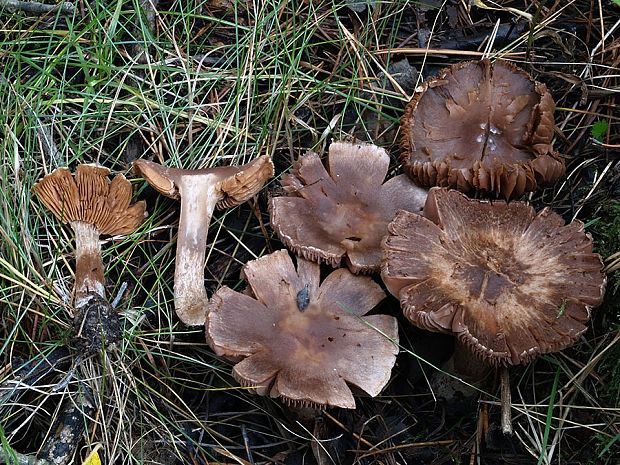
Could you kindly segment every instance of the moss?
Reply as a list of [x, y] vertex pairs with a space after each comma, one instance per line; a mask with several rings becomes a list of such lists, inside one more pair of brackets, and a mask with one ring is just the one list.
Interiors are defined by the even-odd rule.
[[[593, 234], [595, 249], [604, 259], [617, 252], [620, 251], [620, 201], [610, 201], [603, 206], [599, 211], [596, 217], [588, 223], [587, 228], [589, 232]], [[620, 270], [617, 271], [608, 276], [607, 290], [604, 303], [597, 311], [597, 323], [601, 325], [603, 329], [612, 329], [620, 325]]]

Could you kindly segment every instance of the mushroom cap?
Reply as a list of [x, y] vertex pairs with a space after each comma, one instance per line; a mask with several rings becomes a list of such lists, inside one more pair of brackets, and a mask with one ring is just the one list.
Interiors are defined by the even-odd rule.
[[91, 224], [103, 235], [112, 235], [129, 234], [135, 231], [146, 217], [145, 202], [139, 201], [131, 205], [132, 191], [131, 184], [122, 174], [118, 174], [110, 181], [108, 177], [110, 170], [100, 166], [89, 164], [78, 165], [74, 177], [68, 168], [60, 168], [47, 175], [34, 185], [33, 190], [43, 204], [63, 223], [80, 222]]
[[387, 232], [387, 225], [399, 209], [415, 212], [421, 211], [426, 197], [426, 190], [418, 187], [405, 175], [399, 175], [383, 183], [389, 167], [390, 159], [385, 150], [373, 145], [357, 143], [335, 142], [329, 146], [329, 174], [324, 167], [318, 155], [311, 152], [301, 157], [291, 173], [282, 177], [282, 183], [286, 196], [271, 198], [269, 206], [272, 226], [284, 244], [298, 255], [306, 259], [337, 267], [345, 256], [350, 270], [357, 274], [379, 271], [381, 257], [381, 241]]
[[391, 293], [399, 298], [405, 315], [414, 325], [432, 331], [453, 334], [476, 354], [495, 365], [526, 363], [539, 354], [557, 351], [569, 346], [585, 331], [591, 308], [602, 302], [605, 284], [600, 255], [592, 253], [592, 240], [579, 220], [566, 225], [560, 216], [547, 208], [538, 213], [524, 202], [484, 201], [470, 199], [458, 192], [433, 187], [429, 192], [423, 216], [401, 211], [389, 226], [389, 233], [383, 244], [382, 278]]
[[428, 187], [438, 186], [455, 188], [466, 193], [478, 191], [496, 194], [508, 200], [537, 189], [538, 185], [554, 182], [565, 173], [564, 163], [552, 146], [555, 104], [545, 85], [535, 81], [523, 70], [507, 62], [499, 60], [492, 64], [489, 60], [461, 62], [443, 70], [438, 76], [426, 81], [407, 106], [401, 122], [401, 161], [406, 172], [420, 185]]
[[183, 177], [189, 176], [213, 174], [218, 177], [218, 183], [215, 190], [221, 197], [217, 204], [217, 208], [222, 209], [243, 203], [255, 196], [265, 183], [274, 173], [273, 164], [269, 156], [261, 156], [243, 166], [224, 166], [212, 168], [191, 170], [165, 167], [157, 163], [146, 160], [136, 160], [133, 164], [137, 172], [146, 179], [149, 184], [160, 193], [171, 198], [178, 199], [182, 196]]
[[296, 270], [287, 251], [281, 250], [247, 263], [243, 270], [253, 295], [237, 292], [227, 287], [220, 288], [212, 297], [207, 314], [206, 331], [207, 340], [216, 353], [239, 362], [233, 367], [233, 375], [242, 385], [255, 387], [258, 394], [279, 397], [291, 404], [303, 406], [336, 406], [344, 408], [355, 408], [355, 402], [347, 382], [360, 388], [372, 396], [376, 396], [388, 382], [398, 349], [397, 345], [398, 331], [396, 318], [385, 315], [363, 316], [385, 298], [385, 293], [370, 277], [353, 275], [346, 268], [333, 271], [319, 286], [320, 265], [298, 258]]

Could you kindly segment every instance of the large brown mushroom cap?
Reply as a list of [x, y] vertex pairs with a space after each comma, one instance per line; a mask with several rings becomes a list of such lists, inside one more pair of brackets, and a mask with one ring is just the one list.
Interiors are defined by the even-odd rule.
[[110, 172], [107, 168], [88, 164], [82, 164], [77, 167], [75, 178], [67, 168], [60, 168], [47, 175], [34, 185], [33, 190], [45, 206], [62, 222], [66, 223], [81, 222], [93, 225], [100, 234], [105, 235], [129, 234], [136, 230], [146, 216], [144, 200], [130, 205], [132, 194], [131, 185], [122, 174], [117, 175], [110, 181], [108, 177]]
[[600, 256], [592, 252], [592, 241], [579, 220], [566, 225], [560, 216], [546, 208], [536, 215], [533, 208], [522, 202], [488, 202], [469, 199], [459, 192], [433, 188], [429, 193], [423, 216], [401, 211], [389, 226], [389, 235], [385, 238], [382, 276], [390, 292], [399, 298], [405, 315], [416, 325], [427, 330], [454, 334], [475, 352], [494, 365], [525, 363], [539, 354], [557, 351], [570, 345], [585, 331], [591, 308], [599, 304], [603, 297], [605, 280]]
[[223, 287], [212, 297], [207, 316], [206, 333], [208, 342], [217, 354], [241, 361], [234, 366], [233, 374], [242, 385], [254, 387], [259, 394], [282, 398], [287, 402], [297, 405], [354, 408], [355, 403], [347, 382], [360, 388], [373, 396], [377, 395], [388, 381], [398, 350], [396, 343], [398, 337], [397, 322], [393, 317], [385, 315], [363, 316], [386, 296], [381, 288], [368, 277], [352, 275], [346, 268], [333, 271], [319, 286], [320, 266], [298, 258], [296, 270], [287, 251], [281, 250], [248, 263], [243, 270], [254, 296], [251, 296]]
[[507, 62], [482, 60], [459, 63], [442, 71], [440, 75], [426, 82], [407, 106], [401, 122], [401, 158], [405, 170], [418, 184], [428, 187], [437, 186], [452, 187], [466, 193], [477, 191], [494, 193], [508, 200], [534, 190], [540, 185], [553, 182], [565, 173], [564, 163], [552, 147], [555, 104], [545, 85], [535, 81], [523, 70]]
[[384, 149], [369, 144], [334, 142], [329, 147], [329, 174], [324, 167], [318, 155], [310, 152], [299, 159], [291, 174], [283, 176], [282, 185], [288, 196], [272, 198], [270, 202], [271, 224], [283, 243], [297, 254], [309, 260], [327, 263], [336, 268], [345, 256], [349, 267], [354, 273], [379, 271], [381, 256], [380, 242], [387, 231], [387, 225], [399, 209], [417, 212], [421, 210], [426, 196], [426, 190], [417, 187], [403, 174], [384, 182], [390, 163], [389, 156]]

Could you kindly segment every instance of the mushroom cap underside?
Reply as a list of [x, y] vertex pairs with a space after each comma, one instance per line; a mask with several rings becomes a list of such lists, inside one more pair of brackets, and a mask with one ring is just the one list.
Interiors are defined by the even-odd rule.
[[605, 284], [600, 255], [592, 253], [592, 240], [578, 220], [566, 225], [561, 217], [547, 208], [536, 214], [533, 208], [522, 202], [488, 202], [469, 199], [459, 192], [433, 188], [429, 193], [423, 216], [401, 211], [389, 226], [389, 233], [384, 242], [384, 258], [382, 264], [382, 277], [390, 292], [400, 299], [405, 316], [415, 325], [428, 330], [454, 334], [475, 353], [495, 365], [524, 363], [543, 353], [558, 351], [570, 345], [585, 331], [591, 309], [602, 302]]
[[381, 255], [380, 243], [387, 230], [387, 225], [399, 209], [420, 212], [426, 197], [426, 190], [418, 187], [405, 175], [400, 175], [384, 182], [391, 160], [385, 150], [374, 145], [358, 143], [334, 142], [329, 147], [328, 165], [329, 171], [324, 167], [318, 155], [311, 152], [301, 157], [291, 173], [282, 177], [282, 184], [285, 196], [271, 198], [269, 206], [272, 226], [284, 244], [297, 254], [308, 260], [325, 263], [337, 268], [344, 257], [349, 269], [355, 273], [367, 273], [379, 270]]
[[490, 192], [509, 200], [526, 192], [536, 190], [539, 185], [555, 181], [565, 173], [564, 162], [553, 149], [554, 120], [553, 115], [555, 104], [545, 85], [534, 81], [528, 73], [510, 63], [499, 60], [492, 64], [489, 60], [461, 62], [442, 71], [440, 75], [427, 81], [407, 106], [401, 122], [401, 161], [406, 172], [419, 184], [427, 187], [438, 186], [456, 188], [466, 193], [474, 191]]
[[354, 409], [355, 403], [348, 383], [356, 386], [373, 396], [377, 395], [389, 380], [397, 352], [397, 322], [393, 317], [385, 315], [363, 316], [386, 296], [381, 288], [368, 277], [352, 275], [347, 269], [335, 270], [319, 286], [320, 266], [298, 258], [296, 270], [288, 252], [281, 250], [248, 263], [243, 270], [252, 291], [252, 296], [223, 287], [211, 298], [206, 325], [207, 340], [215, 352], [238, 362], [233, 369], [234, 376], [243, 385], [255, 388], [258, 394], [279, 397], [291, 404], [309, 406], [335, 406]]
[[60, 168], [47, 175], [34, 185], [33, 190], [42, 203], [63, 223], [82, 222], [94, 225], [100, 234], [109, 235], [129, 234], [136, 230], [146, 216], [146, 203], [142, 201], [131, 204], [132, 193], [131, 184], [122, 174], [118, 174], [110, 181], [108, 177], [111, 172], [106, 168], [89, 164], [82, 164], [77, 166], [76, 172], [73, 176], [68, 168]]
[[266, 182], [274, 173], [273, 161], [267, 156], [261, 156], [243, 166], [224, 166], [212, 168], [191, 170], [166, 167], [154, 162], [146, 160], [135, 160], [134, 165], [135, 170], [146, 179], [149, 184], [160, 193], [166, 196], [177, 199], [181, 198], [183, 194], [184, 180], [188, 177], [200, 176], [211, 179], [216, 184], [215, 191], [219, 197], [217, 208], [226, 208], [243, 203], [257, 194]]

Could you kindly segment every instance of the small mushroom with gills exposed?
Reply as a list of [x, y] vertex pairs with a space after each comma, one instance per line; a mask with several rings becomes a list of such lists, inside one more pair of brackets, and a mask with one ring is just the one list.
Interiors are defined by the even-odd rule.
[[272, 198], [270, 202], [271, 224], [282, 242], [296, 254], [305, 259], [338, 267], [344, 257], [350, 270], [355, 273], [370, 273], [379, 271], [381, 256], [381, 241], [387, 232], [387, 226], [399, 209], [418, 212], [423, 208], [427, 190], [418, 187], [405, 175], [397, 175], [384, 183], [391, 159], [385, 150], [374, 145], [359, 143], [335, 142], [330, 145], [328, 158], [329, 172], [325, 169], [318, 155], [311, 152], [301, 157], [291, 173], [282, 177], [282, 185], [287, 195]]
[[123, 235], [133, 233], [146, 217], [145, 204], [142, 200], [131, 205], [132, 190], [130, 184], [123, 175], [117, 175], [110, 183], [108, 176], [110, 172], [107, 168], [88, 164], [80, 164], [74, 177], [67, 168], [60, 168], [45, 176], [33, 187], [33, 191], [44, 205], [63, 223], [69, 223], [74, 231], [76, 240], [76, 264], [74, 294], [74, 305], [77, 311], [74, 321], [78, 342], [88, 352], [98, 351], [104, 345], [110, 345], [120, 341], [120, 324], [116, 314], [107, 301], [105, 294], [105, 280], [99, 235]]
[[299, 258], [295, 267], [287, 251], [281, 250], [247, 263], [243, 272], [249, 284], [252, 296], [224, 287], [219, 289], [211, 299], [206, 326], [207, 341], [217, 354], [238, 362], [233, 369], [233, 375], [244, 386], [253, 387], [258, 394], [281, 398], [290, 405], [301, 407], [314, 407], [335, 406], [345, 408], [355, 408], [355, 402], [348, 382], [375, 397], [388, 382], [398, 351], [398, 330], [396, 318], [386, 315], [363, 316], [385, 298], [385, 293], [370, 277], [353, 275], [348, 269], [337, 269], [320, 282], [320, 265]]
[[481, 367], [477, 360], [494, 367], [527, 363], [538, 355], [558, 351], [573, 344], [586, 329], [591, 309], [601, 303], [606, 283], [600, 256], [592, 251], [592, 239], [584, 230], [584, 225], [578, 220], [566, 225], [560, 216], [547, 208], [538, 213], [524, 202], [482, 201], [469, 199], [459, 192], [434, 187], [429, 192], [422, 216], [401, 211], [389, 225], [389, 233], [383, 244], [382, 278], [389, 291], [400, 300], [404, 314], [414, 325], [427, 330], [451, 334], [457, 338], [457, 350], [461, 360], [460, 373], [466, 375], [469, 367]]
[[163, 195], [180, 200], [181, 206], [177, 244], [174, 283], [175, 310], [182, 322], [188, 325], [204, 325], [208, 299], [204, 285], [204, 264], [206, 253], [208, 227], [215, 208], [222, 209], [243, 203], [257, 194], [264, 184], [273, 174], [273, 165], [270, 157], [262, 156], [245, 165], [237, 167], [231, 166], [192, 170], [169, 168], [147, 160], [138, 160], [134, 162], [134, 169], [146, 179], [149, 184]]
[[486, 60], [459, 63], [443, 70], [440, 75], [425, 82], [406, 107], [401, 123], [401, 159], [404, 169], [418, 185], [430, 188], [434, 186], [451, 187], [468, 194], [476, 192], [502, 197], [508, 200], [536, 190], [538, 186], [554, 182], [565, 173], [564, 162], [553, 148], [555, 102], [545, 85], [535, 81], [523, 70], [507, 62], [499, 60], [494, 63]]

